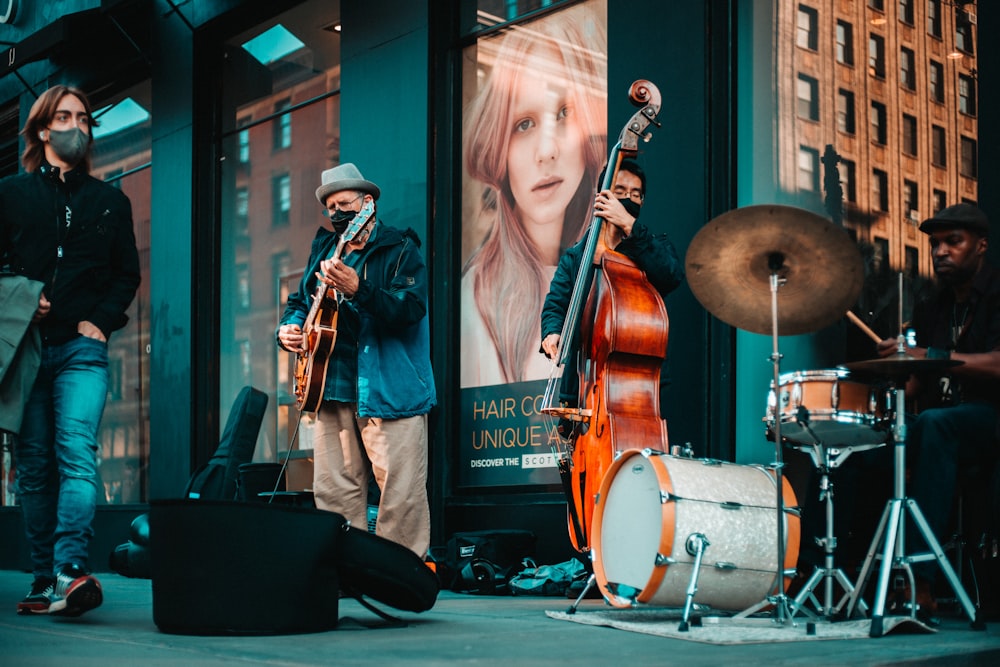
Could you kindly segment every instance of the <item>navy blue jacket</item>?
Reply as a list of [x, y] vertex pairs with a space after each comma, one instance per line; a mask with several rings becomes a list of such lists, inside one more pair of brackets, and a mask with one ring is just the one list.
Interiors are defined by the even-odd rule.
[[[360, 285], [351, 302], [361, 317], [358, 341], [357, 413], [361, 417], [403, 418], [427, 413], [436, 403], [436, 393], [430, 360], [429, 327], [427, 313], [427, 273], [417, 235], [411, 230], [401, 231], [378, 222], [379, 227], [371, 242], [363, 249], [364, 259], [359, 271]], [[321, 227], [313, 240], [307, 267], [296, 293], [290, 295], [278, 326], [304, 323], [317, 285], [315, 274], [321, 261], [329, 257], [335, 248], [338, 234]]]

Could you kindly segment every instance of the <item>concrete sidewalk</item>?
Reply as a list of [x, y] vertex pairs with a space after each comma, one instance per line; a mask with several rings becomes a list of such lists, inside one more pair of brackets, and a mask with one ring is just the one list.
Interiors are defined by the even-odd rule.
[[[947, 616], [938, 632], [931, 634], [892, 634], [876, 639], [805, 641], [733, 646], [718, 646], [555, 620], [544, 615], [546, 610], [565, 611], [571, 602], [562, 598], [488, 597], [442, 592], [432, 610], [419, 615], [382, 608], [406, 621], [406, 627], [394, 627], [351, 599], [340, 600], [340, 623], [338, 629], [324, 633], [274, 636], [192, 636], [161, 633], [153, 622], [151, 582], [106, 573], [98, 575], [106, 593], [102, 607], [75, 619], [44, 616], [17, 616], [15, 606], [30, 586], [29, 574], [0, 570], [0, 665], [7, 667], [62, 665], [105, 667], [121, 665], [428, 665], [603, 666], [688, 665], [963, 665], [1000, 665], [1000, 622], [988, 623], [986, 631], [972, 631], [967, 620]], [[579, 610], [606, 609], [602, 600], [586, 600]]]

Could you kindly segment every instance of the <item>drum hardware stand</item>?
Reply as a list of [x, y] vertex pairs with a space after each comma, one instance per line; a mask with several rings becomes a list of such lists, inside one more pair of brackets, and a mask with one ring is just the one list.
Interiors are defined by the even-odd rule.
[[697, 591], [697, 584], [704, 551], [710, 544], [706, 536], [700, 533], [694, 533], [688, 536], [685, 546], [687, 553], [695, 558], [691, 578], [686, 592], [686, 596], [682, 619], [678, 627], [678, 632], [687, 632], [689, 628], [689, 620], [693, 604], [693, 598]]
[[568, 608], [566, 613], [571, 615], [575, 613], [578, 607], [589, 591], [596, 583], [596, 573], [591, 573], [583, 589], [572, 605]]
[[[905, 412], [905, 391], [902, 385], [906, 380], [897, 381], [894, 393], [896, 418], [892, 433], [894, 441], [894, 495], [887, 503], [847, 608], [848, 618], [858, 603], [868, 580], [873, 562], [878, 556], [882, 559], [872, 612], [871, 637], [881, 637], [884, 633], [883, 621], [891, 573], [898, 568], [905, 571], [911, 589], [910, 616], [916, 618], [916, 588], [911, 563], [935, 560], [938, 564], [975, 629], [981, 629], [985, 627], [977, 617], [977, 611], [963, 587], [915, 500], [905, 496], [905, 441], [906, 437]], [[905, 524], [907, 511], [932, 552], [905, 556]], [[905, 353], [902, 336], [900, 342], [901, 352]], [[877, 553], [880, 542], [883, 550]]]
[[[777, 624], [784, 625], [788, 622], [795, 626], [790, 600], [784, 591], [784, 577], [794, 575], [794, 569], [786, 572], [784, 564], [785, 557], [784, 502], [782, 443], [780, 419], [776, 419], [774, 431], [775, 439], [775, 460], [774, 464], [776, 488], [777, 534], [777, 557], [776, 578], [774, 586], [775, 593], [736, 615], [737, 618], [747, 617], [768, 606], [773, 604], [772, 621]], [[777, 295], [779, 286], [786, 281], [777, 273], [782, 269], [785, 257], [781, 252], [773, 252], [768, 255], [768, 267], [770, 271], [772, 353], [770, 358], [773, 368], [773, 384], [777, 393], [780, 387], [780, 356], [778, 340], [778, 314]]]
[[[820, 491], [819, 499], [826, 502], [826, 532], [824, 538], [816, 538], [816, 543], [824, 549], [824, 566], [816, 568], [810, 578], [793, 601], [793, 613], [803, 611], [811, 615], [802, 605], [811, 598], [823, 617], [830, 618], [841, 610], [855, 589], [842, 569], [834, 567], [834, 554], [837, 544], [837, 540], [834, 534], [834, 522], [833, 483], [830, 478], [830, 471], [840, 465], [857, 448], [849, 447], [841, 449], [824, 446], [808, 426], [808, 414], [798, 420], [816, 441], [810, 448], [809, 454], [815, 466], [821, 474], [819, 485]], [[833, 601], [833, 586], [835, 578], [845, 592], [834, 608]], [[824, 584], [824, 604], [820, 604], [813, 594], [821, 580]], [[858, 607], [863, 612], [867, 612], [867, 607], [862, 600]], [[863, 446], [868, 449], [881, 445]]]

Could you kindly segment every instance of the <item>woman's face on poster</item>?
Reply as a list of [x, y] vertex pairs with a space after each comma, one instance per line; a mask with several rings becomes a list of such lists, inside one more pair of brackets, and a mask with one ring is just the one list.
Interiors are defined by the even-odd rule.
[[507, 155], [507, 172], [516, 210], [524, 225], [540, 225], [561, 224], [567, 207], [577, 190], [585, 172], [584, 137], [572, 96], [560, 60], [558, 69], [552, 66], [557, 55], [546, 50], [540, 53], [534, 51], [530, 53], [514, 83], [511, 133]]

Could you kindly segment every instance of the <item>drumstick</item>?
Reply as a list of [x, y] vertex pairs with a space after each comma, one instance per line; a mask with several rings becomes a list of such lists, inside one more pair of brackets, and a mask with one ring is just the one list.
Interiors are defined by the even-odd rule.
[[847, 317], [875, 342], [878, 343], [882, 340], [879, 336], [851, 311], [847, 311]]

